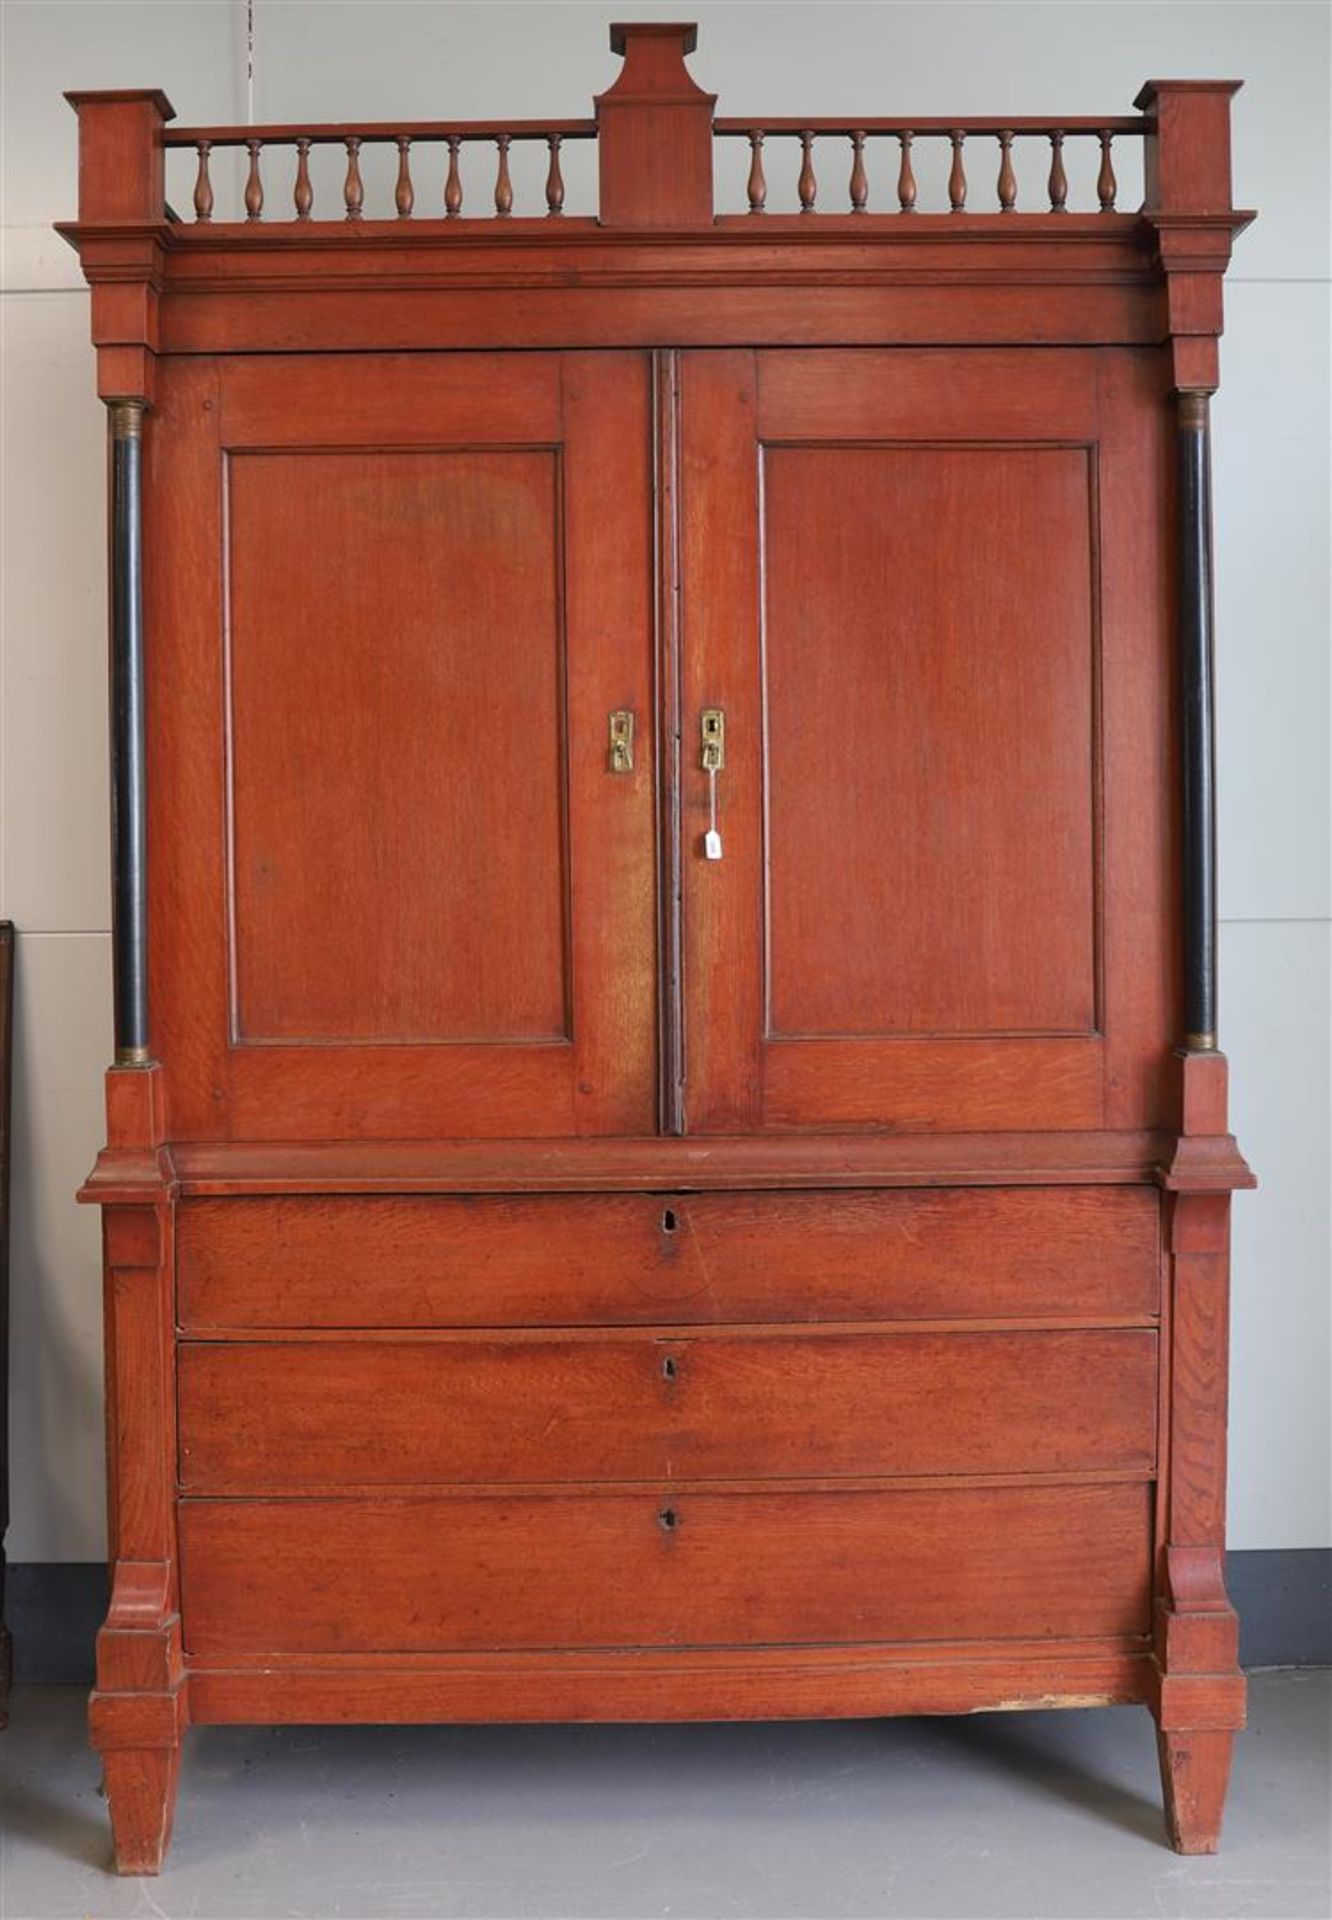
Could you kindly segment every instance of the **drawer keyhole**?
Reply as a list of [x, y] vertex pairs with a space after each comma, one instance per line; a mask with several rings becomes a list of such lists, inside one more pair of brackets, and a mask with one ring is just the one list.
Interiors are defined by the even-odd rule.
[[667, 1506], [660, 1511], [658, 1519], [663, 1531], [670, 1532], [676, 1530], [679, 1524], [679, 1517], [677, 1511], [672, 1507]]
[[661, 1220], [662, 1231], [666, 1233], [674, 1233], [677, 1229], [678, 1222], [675, 1210], [668, 1206], [663, 1212]]
[[661, 1370], [663, 1379], [669, 1382], [675, 1381], [678, 1377], [679, 1367], [675, 1357], [668, 1355], [662, 1359]]

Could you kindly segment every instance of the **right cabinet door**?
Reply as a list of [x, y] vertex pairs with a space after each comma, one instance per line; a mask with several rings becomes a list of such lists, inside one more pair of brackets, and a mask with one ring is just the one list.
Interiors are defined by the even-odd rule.
[[[685, 355], [680, 384], [682, 826], [685, 1125], [693, 1131], [902, 1128], [947, 1130], [1109, 1128], [1152, 1124], [1173, 1011], [1167, 415], [1160, 369], [1152, 353], [1018, 350], [836, 350]], [[703, 727], [709, 713], [725, 716], [713, 843]]]

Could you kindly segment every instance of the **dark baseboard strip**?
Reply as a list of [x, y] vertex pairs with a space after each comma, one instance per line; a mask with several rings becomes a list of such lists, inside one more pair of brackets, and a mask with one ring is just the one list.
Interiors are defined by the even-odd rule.
[[[1241, 1658], [1246, 1668], [1332, 1666], [1332, 1549], [1238, 1551], [1228, 1555], [1228, 1584], [1241, 1620]], [[9, 1566], [7, 1581], [7, 1613], [14, 1644], [14, 1669], [17, 1682], [89, 1685], [93, 1674], [93, 1643], [107, 1606], [107, 1570], [100, 1563], [34, 1563]]]
[[1241, 1661], [1246, 1669], [1332, 1666], [1332, 1549], [1238, 1550], [1227, 1555], [1227, 1583], [1230, 1597], [1239, 1614], [1241, 1626]]
[[108, 1576], [104, 1563], [73, 1563], [9, 1563], [5, 1574], [5, 1611], [13, 1645], [13, 1676], [16, 1683], [92, 1685], [94, 1641], [108, 1607]]

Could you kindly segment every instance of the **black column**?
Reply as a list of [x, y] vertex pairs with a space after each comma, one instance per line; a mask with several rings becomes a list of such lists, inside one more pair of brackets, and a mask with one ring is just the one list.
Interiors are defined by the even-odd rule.
[[1183, 791], [1184, 1045], [1189, 1051], [1213, 1051], [1217, 1045], [1216, 975], [1217, 927], [1212, 533], [1209, 404], [1207, 393], [1186, 391], [1178, 393], [1178, 572]]
[[113, 863], [113, 941], [115, 1052], [117, 1065], [142, 1065], [150, 1058], [148, 1021], [145, 716], [142, 571], [141, 460], [144, 405], [139, 399], [110, 402], [111, 744]]

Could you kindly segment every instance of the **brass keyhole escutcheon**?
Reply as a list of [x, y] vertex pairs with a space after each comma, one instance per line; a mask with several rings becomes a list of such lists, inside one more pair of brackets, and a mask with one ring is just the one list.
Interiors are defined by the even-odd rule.
[[632, 771], [634, 766], [634, 738], [635, 724], [633, 711], [628, 710], [613, 710], [609, 716], [609, 770], [613, 773], [627, 773]]

